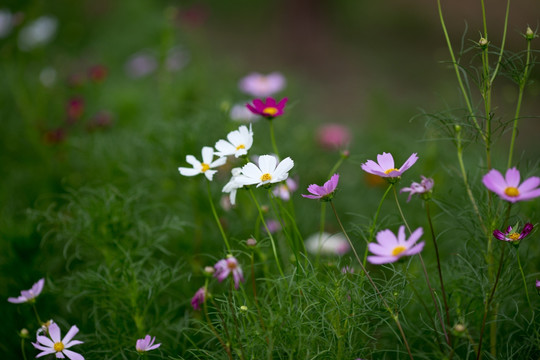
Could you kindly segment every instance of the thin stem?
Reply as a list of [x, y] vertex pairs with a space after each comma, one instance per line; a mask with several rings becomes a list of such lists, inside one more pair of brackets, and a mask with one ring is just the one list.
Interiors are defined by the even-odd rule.
[[388, 312], [389, 311], [399, 330], [408, 353], [411, 360], [413, 360], [413, 356], [408, 343], [406, 337], [399, 320], [398, 314], [393, 312], [393, 311], [380, 292], [378, 288], [362, 263], [348, 235], [343, 226], [332, 201], [329, 201], [330, 203], [337, 221], [343, 233], [348, 241], [359, 264], [363, 272], [370, 283], [382, 301]]
[[[499, 67], [500, 69], [501, 62], [504, 52], [505, 45], [507, 34], [508, 24], [509, 14], [510, 4], [510, 0], [507, 0], [507, 3], [505, 17], [505, 21], [503, 29], [503, 34], [501, 44], [501, 46], [498, 58], [497, 63], [491, 77], [490, 82], [492, 84], [498, 73]], [[486, 33], [487, 35], [487, 31], [486, 29]]]
[[240, 333], [239, 325], [237, 320], [237, 316], [232, 299], [233, 285], [233, 280], [231, 280], [230, 283], [230, 288], [228, 296], [228, 301], [235, 327], [235, 330], [239, 348], [240, 348], [240, 359], [243, 360], [245, 359], [244, 351]]
[[41, 327], [43, 324], [43, 323], [40, 318], [36, 307], [35, 304], [35, 302], [32, 302], [32, 305], [34, 313], [39, 324]]
[[[318, 244], [322, 244], [322, 237], [324, 232], [325, 224], [326, 202], [321, 202], [321, 209], [320, 220], [319, 239]], [[316, 258], [316, 265], [318, 268], [320, 257], [320, 251], [317, 251]]]
[[395, 187], [394, 185], [393, 190], [395, 199], [398, 210], [403, 221], [410, 235], [412, 232], [405, 218], [400, 205], [399, 202], [397, 195], [397, 191]]
[[[256, 286], [255, 272], [254, 259], [254, 254], [252, 251], [250, 255], [251, 265], [251, 272], [252, 288], [255, 306], [256, 306], [259, 319], [262, 328], [265, 333], [266, 333], [266, 329], [262, 316], [260, 308], [258, 301]], [[266, 341], [268, 344], [268, 337], [266, 337]]]
[[[368, 244], [372, 242], [373, 238], [376, 228], [378, 217], [383, 203], [387, 195], [393, 186], [393, 184], [390, 184], [383, 195], [379, 203], [372, 223], [369, 230]], [[368, 247], [366, 245], [366, 247], [362, 263], [365, 268], [368, 252]]]
[[21, 350], [23, 357], [24, 360], [28, 360], [27, 359], [25, 351], [25, 338], [21, 338]]
[[516, 249], [516, 254], [518, 262], [518, 265], [521, 273], [525, 291], [526, 292], [526, 296], [528, 303], [529, 307], [533, 312], [534, 314], [534, 310], [531, 304], [530, 298], [529, 295], [528, 288], [526, 280], [523, 269], [521, 263], [518, 249]]
[[231, 250], [228, 240], [220, 221], [213, 203], [210, 186], [210, 182], [211, 181], [207, 180], [207, 187], [208, 197], [212, 212], [221, 234], [227, 248], [228, 252], [232, 251]]
[[274, 153], [278, 158], [278, 159], [280, 158], [278, 150], [275, 139], [274, 130], [273, 121], [271, 118], [269, 121], [270, 131], [271, 141]]
[[259, 204], [256, 198], [252, 189], [250, 187], [249, 191], [254, 202], [257, 208], [259, 213], [259, 217], [264, 227], [265, 228], [270, 239], [273, 252], [276, 263], [281, 276], [285, 278], [285, 276], [281, 267], [277, 253], [277, 251], [274, 239], [264, 219], [263, 213]]

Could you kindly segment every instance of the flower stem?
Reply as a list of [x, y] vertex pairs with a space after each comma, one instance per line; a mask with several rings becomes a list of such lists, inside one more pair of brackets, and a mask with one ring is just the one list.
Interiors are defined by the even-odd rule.
[[348, 241], [359, 264], [363, 272], [370, 283], [382, 301], [387, 310], [390, 313], [398, 328], [402, 337], [404, 344], [411, 360], [413, 360], [413, 356], [410, 349], [408, 342], [399, 320], [398, 314], [393, 312], [393, 311], [380, 292], [378, 288], [367, 271], [365, 267], [359, 257], [348, 235], [343, 226], [332, 201], [329, 201], [337, 221], [343, 233]]
[[[379, 203], [372, 223], [369, 230], [368, 244], [372, 242], [373, 238], [376, 228], [378, 217], [383, 203], [387, 195], [393, 186], [393, 184], [390, 184], [383, 195]], [[362, 263], [365, 268], [366, 265], [367, 258], [368, 252], [368, 248], [366, 245], [366, 247]]]
[[23, 356], [23, 360], [27, 360], [26, 354], [25, 351], [25, 338], [21, 338], [21, 351]]
[[210, 182], [211, 181], [207, 180], [207, 187], [208, 197], [212, 212], [221, 234], [227, 248], [228, 252], [232, 251], [231, 250], [228, 240], [220, 221], [213, 203], [210, 186]]
[[35, 305], [35, 302], [32, 302], [32, 306], [34, 311], [34, 313], [39, 324], [41, 327], [43, 324], [43, 322], [41, 320], [37, 311], [37, 309]]
[[282, 269], [278, 258], [277, 251], [274, 239], [264, 219], [264, 217], [260, 206], [254, 194], [252, 189], [250, 187], [249, 191], [254, 202], [257, 208], [259, 213], [259, 217], [262, 223], [265, 228], [270, 239], [273, 252], [276, 263], [281, 276], [284, 277], [284, 274]]
[[278, 158], [278, 159], [280, 158], [278, 150], [276, 143], [274, 131], [273, 120], [269, 120], [270, 131], [271, 141], [274, 153]]
[[522, 277], [524, 285], [525, 293], [526, 291], [526, 296], [528, 303], [529, 306], [533, 312], [534, 314], [534, 310], [531, 304], [526, 280], [523, 269], [521, 263], [518, 249], [516, 249], [516, 254], [518, 262], [518, 264]]
[[403, 221], [410, 235], [412, 233], [410, 228], [405, 218], [400, 205], [399, 202], [397, 195], [397, 191], [394, 185], [393, 190], [395, 199], [398, 210]]

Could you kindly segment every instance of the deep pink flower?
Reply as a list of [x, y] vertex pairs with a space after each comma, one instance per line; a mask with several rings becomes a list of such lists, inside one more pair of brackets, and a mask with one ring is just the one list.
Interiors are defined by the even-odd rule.
[[514, 203], [520, 201], [529, 200], [540, 196], [540, 188], [537, 187], [540, 185], [540, 178], [534, 176], [527, 179], [520, 185], [520, 172], [515, 167], [507, 170], [504, 178], [498, 170], [494, 169], [490, 170], [482, 179], [484, 185], [491, 191], [495, 193], [504, 200]]
[[201, 309], [201, 305], [205, 302], [206, 294], [205, 287], [201, 287], [201, 288], [197, 290], [193, 297], [191, 301], [191, 304], [194, 310], [199, 310]]
[[285, 106], [288, 99], [284, 98], [277, 104], [275, 99], [269, 96], [264, 102], [260, 99], [254, 99], [253, 104], [246, 104], [246, 106], [252, 113], [271, 119], [275, 117], [283, 115], [284, 111], [283, 110]]
[[256, 97], [265, 97], [270, 96], [284, 89], [286, 85], [286, 81], [285, 78], [282, 74], [277, 72], [274, 72], [267, 75], [263, 75], [259, 73], [252, 73], [241, 79], [239, 83], [239, 87], [241, 91], [249, 95]]
[[214, 265], [215, 271], [214, 275], [220, 283], [224, 280], [232, 273], [233, 278], [236, 290], [239, 286], [239, 283], [244, 281], [243, 273], [240, 267], [236, 258], [231, 255], [227, 255], [229, 256], [225, 259], [220, 260]]
[[8, 302], [15, 303], [34, 302], [36, 297], [39, 296], [43, 289], [44, 283], [44, 278], [38, 280], [29, 290], [25, 290], [21, 291], [21, 295], [15, 298], [16, 297], [10, 297], [8, 298]]
[[415, 243], [419, 240], [423, 233], [422, 227], [417, 229], [410, 235], [409, 239], [406, 239], [405, 230], [405, 226], [401, 225], [398, 231], [398, 236], [388, 229], [380, 231], [376, 236], [377, 243], [371, 243], [368, 245], [370, 252], [375, 256], [368, 256], [367, 260], [373, 264], [383, 264], [395, 262], [404, 256], [410, 256], [421, 252], [424, 246], [425, 242]]
[[315, 199], [330, 200], [334, 193], [338, 184], [339, 178], [339, 174], [336, 173], [326, 182], [321, 186], [314, 184], [309, 185], [307, 189], [312, 195], [306, 195], [302, 194], [303, 198]]
[[138, 339], [136, 342], [136, 350], [141, 353], [156, 349], [156, 348], [160, 347], [161, 343], [155, 344], [154, 346], [155, 338], [156, 337], [151, 337], [150, 335], [146, 335], [144, 339]]
[[338, 124], [326, 124], [321, 126], [320, 126], [317, 132], [317, 139], [319, 144], [324, 148], [333, 150], [338, 149], [344, 147], [348, 145], [351, 139], [350, 130], [346, 127], [342, 125]]
[[540, 280], [536, 280], [536, 284], [535, 284], [538, 291], [540, 291]]
[[497, 229], [493, 231], [493, 236], [499, 240], [511, 242], [516, 244], [520, 242], [524, 237], [528, 236], [534, 227], [531, 223], [526, 223], [523, 228], [522, 232], [513, 231], [512, 226], [508, 226], [506, 231], [504, 233]]
[[410, 192], [407, 202], [409, 202], [413, 194], [424, 194], [429, 193], [432, 189], [434, 185], [434, 183], [433, 179], [424, 177], [425, 176], [421, 176], [422, 178], [421, 183], [413, 182], [410, 187], [402, 188], [399, 193], [406, 192]]
[[72, 340], [79, 330], [75, 325], [71, 327], [67, 334], [61, 340], [61, 333], [60, 329], [56, 323], [52, 323], [48, 328], [48, 334], [50, 337], [39, 335], [37, 337], [37, 342], [31, 344], [37, 349], [43, 351], [37, 355], [36, 358], [50, 354], [55, 354], [57, 358], [64, 358], [66, 357], [72, 360], [84, 360], [84, 357], [80, 354], [67, 349], [75, 345], [81, 344], [84, 342], [77, 340]]
[[360, 166], [365, 171], [372, 174], [380, 176], [380, 177], [393, 178], [399, 177], [415, 163], [418, 159], [417, 153], [413, 153], [407, 160], [399, 169], [395, 168], [395, 165], [393, 157], [391, 154], [382, 152], [384, 153], [377, 155], [377, 163], [371, 160], [369, 160], [365, 163]]
[[83, 114], [85, 106], [84, 98], [80, 97], [72, 97], [68, 102], [67, 107], [67, 111], [66, 109], [68, 119], [67, 120], [68, 123], [71, 124], [75, 123]]

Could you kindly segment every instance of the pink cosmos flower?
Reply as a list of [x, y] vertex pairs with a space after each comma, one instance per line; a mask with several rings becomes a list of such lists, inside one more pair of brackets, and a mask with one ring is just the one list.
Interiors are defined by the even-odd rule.
[[393, 178], [399, 177], [415, 163], [418, 159], [417, 153], [413, 153], [407, 160], [399, 169], [395, 168], [394, 160], [392, 155], [388, 153], [381, 154], [377, 155], [378, 164], [371, 160], [369, 160], [365, 163], [360, 166], [365, 171], [372, 174], [380, 176], [380, 177]]
[[[266, 224], [268, 228], [268, 231], [273, 234], [281, 230], [282, 229], [281, 225], [279, 221], [272, 219], [268, 219], [270, 220], [266, 220]], [[266, 227], [265, 229], [264, 226], [260, 228], [262, 231], [266, 231]]]
[[499, 240], [511, 242], [515, 244], [519, 243], [522, 239], [530, 234], [534, 227], [531, 223], [526, 223], [523, 228], [522, 232], [513, 231], [512, 226], [508, 226], [506, 231], [504, 233], [497, 229], [493, 231], [493, 236]]
[[289, 177], [285, 182], [285, 184], [280, 184], [273, 189], [273, 195], [280, 198], [284, 201], [289, 201], [292, 193], [296, 191], [298, 188], [298, 182], [295, 180]]
[[338, 124], [326, 124], [318, 128], [317, 134], [317, 139], [319, 144], [324, 148], [332, 150], [341, 148], [348, 145], [351, 139], [350, 130], [346, 127], [342, 125]]
[[259, 115], [268, 119], [272, 119], [276, 117], [284, 114], [283, 110], [288, 100], [287, 98], [283, 98], [278, 104], [275, 99], [269, 96], [264, 102], [260, 99], [254, 99], [253, 104], [246, 104], [246, 107], [253, 113]]
[[338, 184], [339, 178], [339, 174], [336, 173], [326, 182], [321, 186], [314, 184], [309, 185], [307, 189], [312, 195], [307, 195], [301, 194], [305, 198], [314, 199], [329, 200], [331, 199], [335, 191]]
[[29, 290], [25, 290], [21, 291], [21, 295], [15, 298], [16, 297], [11, 297], [7, 298], [8, 302], [15, 303], [34, 302], [36, 297], [39, 296], [43, 289], [44, 283], [44, 278], [38, 280]]
[[71, 340], [78, 333], [79, 329], [75, 325], [71, 327], [67, 334], [61, 340], [61, 333], [60, 329], [56, 323], [52, 323], [48, 328], [48, 333], [50, 337], [39, 335], [37, 337], [37, 343], [31, 343], [35, 348], [43, 351], [37, 355], [36, 358], [46, 355], [55, 353], [56, 358], [63, 358], [67, 357], [72, 360], [84, 360], [84, 357], [80, 354], [67, 349], [75, 345], [81, 344], [84, 342], [77, 340]]
[[540, 196], [540, 188], [537, 187], [540, 185], [540, 178], [534, 176], [527, 179], [520, 185], [520, 172], [515, 167], [507, 170], [504, 178], [498, 170], [494, 169], [490, 170], [482, 179], [484, 185], [491, 191], [495, 193], [504, 200], [514, 203], [520, 201], [529, 200]]
[[258, 73], [254, 72], [241, 79], [239, 83], [239, 87], [241, 91], [249, 95], [256, 97], [267, 97], [272, 95], [284, 89], [286, 85], [286, 81], [284, 76], [281, 73], [275, 72], [265, 75]]
[[434, 183], [433, 179], [424, 177], [425, 176], [421, 176], [422, 178], [421, 183], [413, 182], [410, 187], [402, 188], [399, 193], [406, 192], [410, 192], [408, 197], [407, 202], [409, 202], [413, 194], [424, 194], [429, 193], [432, 189], [434, 185]]
[[193, 297], [191, 301], [191, 304], [194, 310], [198, 310], [197, 311], [201, 309], [201, 303], [202, 305], [205, 301], [206, 296], [205, 287], [201, 287], [201, 288], [197, 290]]
[[228, 274], [232, 274], [235, 286], [235, 289], [238, 289], [239, 283], [244, 281], [243, 273], [240, 267], [236, 258], [231, 255], [227, 255], [229, 256], [225, 259], [220, 260], [214, 265], [215, 271], [214, 275], [220, 283], [230, 275]]
[[409, 239], [406, 239], [405, 230], [405, 226], [401, 225], [399, 229], [397, 237], [393, 232], [387, 229], [379, 232], [376, 236], [377, 243], [371, 243], [368, 245], [370, 252], [375, 256], [368, 256], [367, 260], [373, 264], [383, 264], [395, 262], [404, 256], [410, 256], [421, 252], [424, 246], [425, 242], [415, 243], [419, 240], [423, 233], [422, 227], [417, 229], [410, 235]]
[[156, 349], [156, 348], [160, 347], [161, 343], [157, 344], [154, 345], [155, 339], [155, 337], [151, 337], [150, 335], [146, 335], [144, 339], [138, 339], [136, 342], [136, 350], [140, 353], [145, 352]]

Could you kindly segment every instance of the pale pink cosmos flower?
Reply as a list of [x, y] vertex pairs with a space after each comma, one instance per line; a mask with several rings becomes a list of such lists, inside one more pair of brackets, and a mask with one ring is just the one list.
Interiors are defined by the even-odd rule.
[[323, 233], [318, 232], [308, 237], [305, 241], [305, 246], [307, 251], [311, 253], [316, 255], [320, 254], [325, 255], [336, 255], [341, 256], [345, 254], [351, 250], [350, 245], [343, 233], [329, 234], [331, 233], [321, 232]]
[[214, 149], [210, 147], [202, 147], [202, 162], [198, 161], [193, 155], [186, 155], [186, 161], [193, 166], [193, 168], [179, 167], [178, 169], [181, 175], [186, 176], [194, 176], [202, 173], [206, 176], [208, 180], [212, 181], [213, 176], [218, 170], [210, 170], [214, 168], [221, 166], [225, 164], [227, 160], [224, 156], [214, 161]]
[[369, 160], [365, 163], [360, 166], [365, 171], [372, 174], [380, 176], [380, 177], [393, 178], [399, 177], [415, 163], [418, 159], [417, 153], [413, 153], [399, 169], [395, 168], [395, 165], [393, 157], [390, 153], [385, 153], [377, 155], [377, 163], [371, 160]]
[[[272, 219], [270, 219], [266, 221], [266, 224], [268, 228], [268, 231], [273, 234], [281, 230], [282, 229], [281, 225], [279, 221]], [[267, 229], [263, 226], [261, 229], [264, 231]]]
[[280, 198], [284, 201], [289, 201], [291, 197], [291, 194], [297, 190], [298, 188], [298, 182], [294, 179], [290, 177], [289, 178], [288, 177], [283, 185], [283, 183], [276, 186], [273, 190], [274, 197], [275, 196]]
[[275, 117], [280, 116], [284, 114], [284, 108], [288, 99], [284, 98], [278, 103], [274, 98], [268, 97], [264, 102], [260, 99], [254, 99], [252, 104], [246, 104], [246, 106], [253, 114], [259, 115], [268, 119], [272, 119]]
[[405, 192], [409, 192], [409, 196], [407, 200], [408, 203], [411, 199], [412, 195], [417, 194], [424, 194], [429, 193], [432, 189], [434, 185], [434, 180], [430, 178], [426, 178], [425, 176], [421, 176], [422, 179], [420, 183], [414, 182], [412, 183], [410, 187], [402, 188], [399, 193]]
[[215, 145], [216, 150], [219, 150], [215, 154], [220, 157], [224, 157], [226, 156], [233, 155], [237, 158], [244, 155], [247, 155], [248, 150], [250, 149], [253, 143], [253, 133], [251, 123], [249, 128], [244, 125], [240, 126], [238, 130], [234, 130], [227, 135], [227, 140], [220, 139]]
[[235, 289], [238, 289], [239, 283], [244, 281], [243, 272], [238, 263], [237, 259], [231, 255], [228, 255], [226, 259], [219, 260], [214, 266], [215, 270], [214, 276], [221, 282], [227, 278], [231, 273], [233, 278], [235, 286]]
[[49, 337], [40, 335], [37, 336], [37, 343], [31, 343], [35, 348], [43, 351], [37, 355], [36, 358], [50, 354], [55, 354], [56, 358], [64, 358], [66, 357], [72, 360], [84, 360], [84, 357], [78, 353], [68, 350], [72, 346], [84, 343], [78, 340], [72, 340], [79, 330], [75, 325], [71, 327], [67, 334], [61, 340], [61, 333], [60, 329], [56, 323], [49, 324], [48, 331]]
[[350, 130], [345, 126], [338, 124], [327, 124], [320, 126], [317, 132], [317, 139], [319, 144], [324, 148], [328, 149], [333, 150], [345, 147], [349, 144], [351, 139]]
[[387, 229], [379, 232], [376, 236], [377, 243], [373, 242], [368, 245], [369, 250], [375, 256], [368, 256], [367, 260], [373, 264], [383, 264], [395, 262], [404, 256], [410, 256], [421, 252], [425, 244], [424, 242], [416, 243], [423, 234], [423, 229], [421, 228], [416, 229], [407, 240], [405, 233], [405, 226], [401, 225], [399, 229], [397, 237], [393, 232]]
[[337, 187], [339, 180], [339, 174], [336, 173], [326, 182], [321, 186], [314, 184], [309, 185], [307, 189], [311, 194], [307, 195], [302, 194], [303, 198], [315, 199], [330, 200], [332, 197]]
[[6, 300], [11, 303], [15, 303], [34, 302], [36, 297], [39, 296], [43, 289], [44, 283], [44, 278], [38, 280], [29, 290], [25, 290], [21, 291], [21, 295], [17, 297], [10, 297]]
[[537, 187], [540, 185], [540, 178], [534, 176], [527, 179], [520, 185], [520, 172], [515, 167], [507, 170], [504, 178], [498, 170], [494, 169], [490, 170], [482, 179], [484, 185], [491, 191], [495, 193], [504, 200], [514, 203], [520, 201], [530, 200], [540, 196], [540, 188]]
[[255, 97], [268, 97], [284, 89], [286, 85], [285, 77], [280, 72], [275, 72], [265, 75], [254, 72], [241, 79], [239, 83], [239, 87], [242, 92]]
[[151, 336], [147, 334], [144, 339], [138, 339], [136, 342], [136, 350], [140, 353], [145, 352], [159, 348], [161, 344], [162, 343], [154, 344], [155, 340], [155, 337], [151, 337]]

